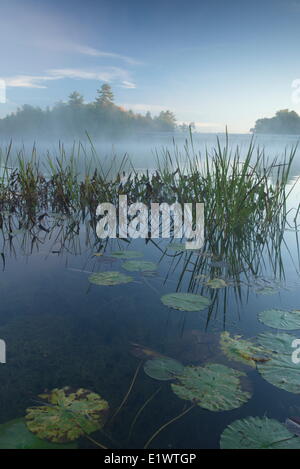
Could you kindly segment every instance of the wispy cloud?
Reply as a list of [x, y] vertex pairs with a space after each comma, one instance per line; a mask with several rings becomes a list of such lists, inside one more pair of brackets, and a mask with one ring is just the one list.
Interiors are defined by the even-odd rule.
[[121, 85], [122, 88], [133, 89], [137, 88], [136, 87], [136, 84], [128, 81], [123, 81]]
[[69, 46], [70, 50], [86, 55], [94, 57], [98, 57], [109, 58], [118, 59], [127, 63], [131, 65], [140, 65], [143, 63], [131, 57], [124, 55], [112, 52], [110, 52], [99, 50], [91, 47], [75, 44], [71, 44], [70, 42]]
[[34, 88], [43, 89], [48, 87], [44, 84], [47, 81], [59, 79], [59, 77], [49, 76], [39, 76], [23, 75], [19, 75], [17, 76], [5, 78], [5, 83], [7, 87], [26, 88]]
[[52, 76], [62, 78], [85, 79], [92, 80], [113, 81], [118, 80], [122, 82], [125, 81], [130, 81], [130, 75], [128, 71], [124, 69], [117, 67], [103, 67], [92, 70], [88, 69], [75, 68], [53, 69], [47, 71], [47, 74], [50, 74]]
[[117, 67], [103, 67], [95, 70], [79, 69], [74, 68], [52, 69], [48, 70], [45, 75], [38, 76], [26, 75], [19, 75], [6, 78], [5, 81], [7, 87], [33, 88], [42, 89], [47, 88], [47, 81], [68, 79], [85, 80], [94, 80], [108, 82], [119, 82], [121, 87], [134, 89], [137, 86], [131, 80], [130, 74], [127, 70]]
[[105, 58], [119, 60], [126, 63], [130, 65], [142, 65], [142, 62], [132, 57], [114, 52], [110, 51], [106, 51], [96, 48], [81, 44], [75, 43], [70, 41], [62, 40], [59, 41], [52, 38], [50, 39], [39, 40], [38, 46], [46, 49], [64, 52], [70, 53], [74, 53], [88, 56], [92, 57]]

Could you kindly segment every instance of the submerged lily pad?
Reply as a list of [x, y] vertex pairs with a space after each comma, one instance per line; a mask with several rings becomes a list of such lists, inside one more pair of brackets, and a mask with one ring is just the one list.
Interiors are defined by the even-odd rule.
[[267, 310], [259, 313], [258, 316], [259, 321], [268, 326], [273, 328], [287, 330], [291, 330], [300, 329], [300, 311], [293, 310], [291, 311], [287, 311], [275, 309], [270, 309], [272, 310]]
[[85, 434], [89, 434], [103, 427], [108, 409], [108, 403], [97, 394], [85, 389], [80, 389], [73, 391], [68, 387], [60, 389], [54, 389], [49, 393], [38, 396], [45, 401], [44, 405], [28, 408], [26, 415], [26, 423], [29, 430], [38, 437], [56, 443], [61, 443], [73, 441]]
[[178, 384], [171, 384], [172, 390], [179, 398], [193, 402], [199, 406], [212, 411], [222, 411], [235, 409], [241, 406], [251, 398], [251, 393], [242, 390], [240, 378], [246, 374], [220, 364], [213, 363], [208, 364], [204, 367], [199, 367], [187, 366], [182, 376], [178, 377]]
[[256, 286], [255, 291], [257, 294], [266, 295], [273, 295], [278, 293], [279, 291], [278, 287], [272, 286], [265, 286], [263, 287], [257, 287]]
[[293, 353], [292, 342], [296, 339], [296, 337], [286, 333], [280, 333], [276, 334], [266, 332], [268, 333], [263, 333], [258, 336], [258, 341], [262, 346], [271, 351], [270, 356], [270, 360], [264, 363], [258, 363], [257, 368], [262, 377], [267, 381], [277, 387], [296, 394], [300, 394], [300, 371], [299, 364], [292, 363], [292, 351]]
[[282, 424], [276, 420], [267, 418], [251, 417], [244, 419], [235, 421], [226, 428], [221, 435], [220, 444], [221, 449], [300, 449], [300, 438], [294, 435]]
[[129, 259], [142, 257], [143, 255], [142, 253], [138, 251], [128, 250], [126, 251], [115, 251], [110, 254], [110, 256], [114, 258], [125, 259]]
[[25, 422], [23, 418], [18, 418], [20, 419], [15, 419], [0, 425], [0, 449], [76, 449], [77, 445], [75, 443], [63, 444], [56, 444], [41, 440], [27, 429]]
[[184, 366], [179, 362], [171, 358], [167, 357], [162, 357], [154, 359], [147, 361], [144, 366], [144, 370], [147, 375], [154, 379], [161, 380], [171, 380], [181, 375], [184, 371]]
[[247, 340], [242, 339], [241, 336], [235, 336], [231, 337], [227, 331], [221, 332], [220, 341], [220, 345], [221, 349], [230, 361], [231, 360], [241, 362], [254, 368], [256, 367], [256, 363], [268, 361], [269, 359], [268, 355], [263, 347], [258, 346]]
[[133, 281], [133, 278], [129, 276], [123, 274], [123, 273], [115, 271], [105, 271], [107, 272], [93, 273], [93, 274], [89, 276], [89, 282], [93, 284], [100, 285], [111, 286], [121, 284], [125, 284]]
[[186, 311], [198, 311], [206, 309], [211, 303], [209, 298], [199, 295], [188, 293], [171, 293], [161, 296], [161, 300], [163, 304], [177, 310]]
[[227, 284], [224, 280], [219, 278], [214, 278], [216, 279], [212, 279], [206, 282], [206, 286], [211, 287], [209, 288], [216, 289], [223, 288], [227, 286]]
[[145, 272], [152, 272], [156, 270], [158, 266], [154, 263], [149, 261], [136, 260], [130, 260], [123, 263], [122, 266], [125, 270], [132, 272], [136, 271]]

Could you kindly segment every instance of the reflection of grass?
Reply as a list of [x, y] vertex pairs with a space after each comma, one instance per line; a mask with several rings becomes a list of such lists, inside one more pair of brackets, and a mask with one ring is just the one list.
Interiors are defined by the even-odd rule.
[[[55, 220], [56, 228], [62, 231], [56, 238], [68, 243], [72, 252], [76, 251], [76, 239], [82, 222], [86, 221], [87, 230], [94, 233], [96, 224], [95, 211], [99, 202], [111, 202], [117, 204], [119, 195], [126, 194], [129, 203], [140, 201], [148, 204], [152, 202], [167, 203], [205, 202], [205, 243], [201, 252], [187, 251], [162, 251], [163, 255], [174, 259], [173, 268], [180, 264], [182, 272], [178, 280], [179, 289], [186, 273], [191, 272], [189, 291], [194, 291], [201, 283], [201, 276], [205, 275], [207, 279], [221, 278], [236, 286], [236, 295], [240, 296], [240, 274], [246, 274], [245, 280], [259, 277], [267, 256], [275, 276], [282, 274], [281, 248], [287, 215], [286, 202], [288, 195], [286, 187], [292, 162], [295, 155], [296, 147], [279, 162], [276, 158], [271, 161], [251, 142], [243, 158], [238, 147], [233, 151], [229, 149], [228, 138], [223, 149], [218, 140], [215, 149], [203, 156], [195, 152], [192, 137], [185, 145], [182, 155], [174, 145], [174, 151], [164, 150], [158, 159], [156, 171], [136, 172], [125, 156], [118, 167], [113, 159], [109, 167], [105, 168], [91, 143], [91, 155], [90, 160], [81, 144], [68, 157], [62, 144], [57, 158], [48, 157], [43, 163], [38, 159], [34, 148], [30, 159], [21, 150], [16, 166], [10, 164], [11, 146], [4, 152], [0, 153], [0, 166], [4, 167], [0, 177], [0, 229], [7, 235], [11, 247], [16, 231], [23, 229], [31, 232], [32, 246], [40, 240], [43, 234], [51, 229], [47, 217], [43, 218], [43, 213], [57, 212], [68, 218], [62, 224], [60, 220]], [[217, 297], [225, 293], [213, 292], [213, 296]], [[151, 244], [160, 245], [151, 240]]]

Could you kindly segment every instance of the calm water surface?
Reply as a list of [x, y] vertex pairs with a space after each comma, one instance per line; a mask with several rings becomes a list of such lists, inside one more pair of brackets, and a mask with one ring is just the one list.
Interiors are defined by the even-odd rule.
[[[26, 408], [33, 405], [37, 395], [44, 391], [65, 386], [82, 387], [95, 391], [108, 401], [112, 409], [116, 409], [126, 393], [140, 361], [132, 352], [132, 343], [137, 343], [187, 364], [199, 365], [208, 362], [223, 363], [247, 373], [246, 387], [253, 393], [253, 397], [241, 407], [233, 411], [211, 412], [198, 407], [164, 430], [150, 445], [154, 448], [218, 448], [220, 435], [227, 425], [239, 418], [265, 415], [282, 421], [300, 411], [299, 396], [277, 388], [265, 381], [256, 370], [238, 363], [228, 361], [219, 349], [219, 335], [224, 330], [250, 338], [266, 330], [273, 331], [259, 322], [256, 315], [262, 310], [275, 308], [300, 309], [300, 293], [299, 262], [296, 233], [288, 230], [280, 249], [281, 269], [277, 266], [275, 252], [253, 255], [257, 271], [253, 273], [248, 263], [243, 264], [238, 275], [233, 275], [225, 260], [211, 258], [210, 253], [180, 252], [167, 248], [169, 241], [147, 242], [138, 239], [129, 244], [121, 241], [109, 241], [104, 247], [87, 221], [74, 220], [66, 216], [47, 215], [42, 224], [49, 232], [37, 227], [30, 232], [19, 228], [16, 219], [11, 238], [3, 230], [1, 234], [2, 269], [0, 276], [0, 338], [5, 340], [7, 345], [7, 364], [0, 366], [0, 423], [23, 416]], [[127, 403], [114, 421], [110, 429], [120, 447], [143, 447], [145, 442], [158, 427], [184, 410], [189, 404], [176, 396], [172, 391], [169, 382], [158, 381], [147, 376], [141, 368]], [[148, 276], [138, 272], [130, 273], [135, 280], [125, 285], [108, 287], [91, 284], [88, 279], [91, 272], [118, 271], [128, 274], [122, 267], [123, 260], [111, 258], [110, 253], [116, 250], [140, 250], [144, 259], [157, 263], [157, 274]], [[212, 307], [200, 312], [180, 312], [164, 306], [159, 298], [163, 295], [174, 291], [199, 293], [212, 299]], [[201, 274], [232, 281], [226, 288], [214, 290], [204, 285], [201, 279], [192, 280], [195, 267], [201, 265]], [[157, 390], [159, 390], [137, 421], [129, 440], [129, 428], [136, 414], [144, 403]], [[298, 207], [300, 186], [298, 184], [289, 203], [291, 207]], [[262, 294], [264, 286], [273, 286], [272, 295]], [[83, 439], [79, 441], [79, 447], [88, 447], [92, 444]], [[107, 445], [112, 445], [101, 433], [96, 436]], [[292, 333], [300, 338], [300, 330]], [[103, 256], [95, 256], [95, 252], [101, 252]]]

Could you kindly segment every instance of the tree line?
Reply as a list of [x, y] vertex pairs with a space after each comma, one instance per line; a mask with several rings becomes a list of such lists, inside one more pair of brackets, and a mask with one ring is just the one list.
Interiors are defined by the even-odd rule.
[[289, 111], [288, 109], [284, 109], [277, 112], [274, 117], [258, 119], [255, 124], [254, 128], [250, 129], [250, 131], [259, 134], [300, 134], [300, 116], [294, 111]]
[[113, 91], [110, 85], [105, 83], [99, 89], [93, 102], [85, 103], [83, 96], [76, 91], [70, 94], [67, 102], [60, 101], [51, 108], [44, 109], [26, 104], [13, 113], [0, 120], [0, 135], [11, 138], [18, 137], [51, 138], [55, 137], [64, 138], [81, 138], [87, 133], [94, 139], [100, 138], [129, 137], [151, 132], [172, 132], [176, 130], [185, 131], [189, 128], [186, 123], [177, 127], [175, 114], [168, 110], [160, 112], [158, 116], [152, 116], [149, 111], [144, 115], [123, 108], [115, 104]]

